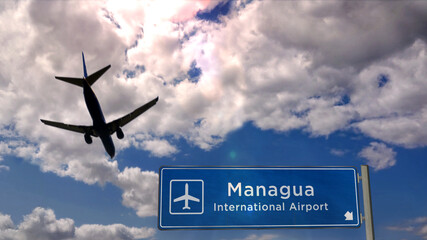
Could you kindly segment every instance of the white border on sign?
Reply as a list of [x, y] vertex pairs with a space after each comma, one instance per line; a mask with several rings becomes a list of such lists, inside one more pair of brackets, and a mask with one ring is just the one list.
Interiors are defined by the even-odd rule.
[[360, 227], [361, 225], [360, 219], [359, 200], [358, 191], [357, 172], [355, 167], [278, 167], [211, 167], [190, 167], [186, 166], [184, 167], [161, 167], [160, 179], [160, 183], [163, 183], [163, 170], [167, 169], [168, 170], [188, 169], [197, 170], [340, 170], [353, 171], [355, 192], [356, 211], [357, 223], [353, 224], [322, 224], [300, 225], [224, 225], [202, 226], [162, 226], [162, 196], [163, 184], [160, 184], [159, 191], [159, 220], [158, 224], [161, 229], [222, 229], [245, 228], [323, 228], [346, 227]]

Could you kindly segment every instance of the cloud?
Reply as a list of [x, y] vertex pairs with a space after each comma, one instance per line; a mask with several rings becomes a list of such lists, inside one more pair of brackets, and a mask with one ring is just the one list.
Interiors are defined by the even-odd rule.
[[256, 240], [254, 239], [261, 240], [270, 240], [278, 238], [278, 235], [270, 234], [264, 234], [259, 236], [254, 234], [249, 236], [248, 237], [244, 239], [247, 240]]
[[394, 152], [392, 148], [388, 148], [385, 144], [376, 142], [372, 142], [371, 141], [370, 146], [364, 148], [359, 154], [360, 157], [367, 159], [368, 163], [368, 165], [372, 167], [376, 170], [380, 170], [388, 168], [394, 166], [396, 163], [396, 152]]
[[136, 147], [137, 148], [146, 150], [151, 152], [152, 155], [156, 157], [165, 157], [170, 156], [178, 152], [178, 149], [174, 146], [170, 144], [167, 140], [157, 139], [159, 138], [153, 138], [152, 136], [139, 134], [135, 136], [135, 137], [131, 139], [132, 145]]
[[10, 215], [4, 215], [0, 213], [0, 231], [6, 230], [9, 229], [13, 229], [15, 227], [12, 220], [11, 219]]
[[157, 140], [152, 140], [144, 141], [142, 144], [143, 149], [147, 150], [151, 150], [152, 154], [157, 157], [169, 156], [177, 152], [178, 152], [177, 149], [168, 142], [164, 140], [159, 140], [155, 139]]
[[[49, 239], [68, 239], [74, 236], [75, 227], [74, 225], [74, 221], [68, 218], [62, 219], [57, 220], [54, 213], [51, 209], [35, 208], [31, 214], [25, 216], [23, 221], [16, 229], [13, 225], [9, 224], [6, 228], [2, 228], [1, 232], [0, 232], [3, 239], [32, 239], [36, 240]], [[2, 218], [8, 217], [10, 221], [10, 216], [6, 215], [2, 215]]]
[[153, 236], [155, 231], [155, 230], [151, 228], [143, 228], [127, 227], [121, 224], [103, 225], [93, 224], [88, 225], [83, 225], [76, 229], [76, 235], [75, 239], [78, 240], [103, 239], [109, 239], [113, 240], [118, 239], [145, 239]]
[[[426, 17], [421, 15], [425, 8], [425, 4], [414, 3], [404, 4], [400, 3], [366, 2], [359, 3], [343, 1], [324, 3], [312, 2], [296, 4], [287, 4], [263, 3], [260, 7], [263, 17], [261, 30], [269, 37], [279, 42], [285, 47], [292, 47], [305, 50], [311, 53], [315, 65], [324, 65], [342, 68], [350, 66], [360, 68], [401, 49], [406, 47], [419, 37], [425, 39], [426, 35], [421, 22], [426, 21]], [[278, 4], [287, 8], [278, 8]], [[398, 10], [392, 13], [390, 9]], [[405, 15], [409, 13], [414, 13], [410, 16]]]
[[[74, 124], [91, 125], [91, 120], [87, 112], [80, 88], [56, 81], [54, 75], [77, 76], [82, 74], [80, 52], [84, 50], [89, 73], [109, 64], [113, 67], [93, 86], [108, 121], [115, 120], [159, 95], [160, 99], [155, 106], [123, 129], [126, 135], [124, 141], [115, 141], [118, 153], [132, 146], [150, 152], [153, 157], [167, 157], [180, 151], [171, 139], [181, 138], [207, 151], [224, 141], [229, 133], [250, 122], [262, 130], [270, 129], [280, 132], [303, 130], [314, 136], [327, 136], [338, 130], [348, 131], [354, 130], [383, 142], [405, 147], [427, 147], [427, 133], [425, 128], [427, 116], [426, 81], [427, 68], [426, 43], [427, 4], [421, 1], [401, 2], [342, 1], [326, 2], [253, 1], [242, 5], [233, 1], [230, 13], [218, 23], [199, 20], [193, 17], [196, 11], [208, 11], [222, 2], [214, 1], [188, 6], [189, 1], [172, 1], [169, 9], [159, 2], [134, 1], [125, 3], [89, 1], [76, 8], [68, 1], [6, 1], [0, 14], [0, 21], [11, 23], [0, 25], [0, 38], [4, 51], [0, 58], [0, 154], [18, 156], [40, 166], [42, 171], [51, 172], [90, 184], [110, 182], [123, 190], [123, 204], [136, 210], [139, 216], [150, 216], [155, 214], [157, 188], [148, 185], [136, 186], [137, 180], [155, 183], [158, 175], [135, 167], [120, 172], [117, 161], [109, 161], [100, 142], [96, 138], [92, 145], [86, 145], [83, 136], [45, 126], [37, 120], [43, 118]], [[381, 145], [365, 148], [371, 153], [369, 160], [376, 168], [391, 167], [395, 162], [394, 156], [387, 162], [372, 159], [372, 154], [388, 153], [394, 155], [392, 150]], [[200, 69], [198, 80], [194, 82], [188, 72], [193, 68]], [[387, 76], [387, 81], [379, 82], [380, 76]]]
[[97, 239], [110, 239], [114, 240], [119, 239], [141, 239], [148, 238], [154, 235], [155, 230], [151, 228], [142, 228], [128, 227], [121, 224], [104, 225], [90, 224], [86, 224], [79, 227], [76, 227], [73, 220], [69, 218], [56, 219], [53, 209], [45, 209], [37, 206], [30, 214], [26, 215], [21, 223], [16, 228], [9, 215], [4, 215], [0, 213], [0, 239], [17, 240], [23, 240], [27, 239], [42, 240], [54, 239], [56, 240], [63, 239], [74, 240]]
[[29, 158], [37, 149], [35, 145], [21, 140], [17, 140], [17, 139], [18, 138], [14, 137], [12, 138], [8, 138], [7, 137], [8, 141], [0, 141], [0, 161], [3, 160], [3, 156], [12, 155], [24, 158]]
[[72, 237], [74, 234], [74, 221], [68, 218], [62, 219], [57, 220], [53, 210], [40, 208], [35, 208], [31, 214], [25, 216], [23, 221], [18, 228], [20, 232], [24, 233], [27, 238], [32, 239], [66, 239]]
[[5, 165], [0, 165], [0, 172], [5, 171], [9, 171], [10, 169], [10, 167]]
[[137, 215], [141, 217], [150, 216], [155, 216], [157, 213], [158, 191], [158, 174], [151, 171], [142, 171], [138, 168], [130, 168], [126, 167], [117, 177], [117, 179], [112, 183], [124, 190], [122, 195], [123, 201], [123, 205], [133, 208], [137, 211]]
[[348, 152], [347, 150], [335, 149], [331, 149], [330, 152], [332, 155], [339, 156], [339, 157], [343, 156]]
[[394, 226], [388, 226], [387, 229], [391, 231], [400, 231], [407, 232], [413, 235], [419, 236], [423, 239], [427, 239], [427, 217], [419, 217], [417, 218], [408, 220], [398, 225]]
[[263, 234], [259, 235], [255, 234], [251, 234], [244, 238], [238, 239], [232, 239], [235, 240], [270, 240], [277, 239], [281, 236], [278, 235], [272, 234]]
[[[374, 39], [385, 39], [389, 32], [395, 34], [399, 25], [409, 23], [411, 19], [397, 20], [387, 12], [389, 7], [398, 7], [402, 12], [416, 11], [416, 5], [357, 3], [337, 3], [321, 4], [311, 3], [291, 4], [287, 2], [255, 2], [226, 20], [226, 26], [208, 25], [196, 25], [201, 29], [185, 43], [182, 51], [192, 53], [203, 74], [196, 87], [188, 88], [188, 83], [183, 81], [176, 88], [176, 93], [182, 86], [188, 96], [193, 92], [203, 93], [191, 102], [199, 102], [202, 110], [201, 115], [193, 113], [192, 122], [202, 119], [194, 128], [188, 126], [190, 134], [185, 137], [206, 150], [223, 141], [227, 133], [241, 126], [243, 122], [251, 121], [260, 128], [287, 131], [294, 129], [302, 129], [316, 136], [326, 136], [337, 130], [355, 128], [370, 136], [407, 147], [425, 145], [423, 129], [414, 127], [422, 126], [425, 116], [421, 115], [419, 110], [424, 108], [424, 95], [420, 94], [425, 85], [422, 77], [425, 70], [425, 48], [424, 33], [418, 24], [404, 31], [414, 32], [412, 37], [402, 36], [401, 40], [387, 42], [388, 47], [376, 52], [366, 52], [366, 48], [377, 48], [384, 43], [377, 43]], [[373, 7], [391, 21], [384, 21], [388, 28], [384, 31], [362, 30], [370, 21], [375, 22], [377, 17], [365, 11]], [[390, 75], [390, 80], [384, 87], [378, 87], [378, 76], [385, 73]], [[334, 32], [338, 33], [350, 31], [352, 40], [328, 34]], [[296, 22], [306, 26], [315, 26], [314, 31], [304, 31], [304, 27], [293, 28]], [[389, 131], [375, 130], [384, 124], [378, 120], [390, 123]], [[276, 9], [289, 9], [289, 15], [275, 14]], [[401, 131], [392, 127], [404, 121], [411, 121], [410, 124], [400, 125]], [[368, 42], [363, 45], [358, 44], [360, 34]], [[406, 130], [410, 130], [411, 136], [401, 133]], [[299, 34], [299, 39], [288, 39]], [[287, 17], [282, 22], [279, 16]], [[397, 116], [399, 121], [392, 123]], [[392, 68], [398, 64], [403, 67]], [[181, 116], [178, 111], [173, 115]], [[274, 16], [274, 21], [267, 16]], [[242, 24], [248, 27], [241, 29]], [[173, 110], [180, 110], [176, 106]]]
[[[109, 182], [118, 187], [123, 191], [122, 198], [123, 205], [134, 209], [139, 217], [154, 216], [157, 214], [158, 180], [158, 174], [152, 171], [144, 171], [137, 167], [127, 167], [122, 171], [119, 170], [117, 161], [109, 161], [106, 157], [100, 158], [95, 155], [83, 155], [91, 161], [83, 161], [79, 158], [72, 158], [65, 156], [61, 156], [61, 163], [55, 159], [50, 158], [58, 156], [47, 154], [49, 157], [47, 162], [43, 163], [42, 170], [47, 171], [45, 167], [49, 167], [49, 171], [53, 171], [62, 176], [70, 176], [77, 180], [82, 181], [89, 184], [93, 184], [97, 183], [101, 185]], [[55, 165], [59, 167], [54, 168]]]
[[[355, 90], [351, 97], [353, 104], [355, 104], [357, 112], [362, 120], [353, 125], [366, 134], [374, 138], [380, 139], [387, 142], [410, 148], [425, 146], [427, 143], [427, 132], [423, 127], [427, 122], [427, 109], [426, 107], [427, 99], [424, 93], [427, 91], [427, 84], [423, 79], [422, 75], [427, 74], [427, 57], [425, 53], [427, 49], [426, 43], [422, 41], [418, 40], [404, 50], [382, 61], [376, 63], [367, 68], [359, 74], [359, 81], [356, 82]], [[378, 77], [383, 74], [387, 74], [387, 83], [382, 87], [378, 87]]]

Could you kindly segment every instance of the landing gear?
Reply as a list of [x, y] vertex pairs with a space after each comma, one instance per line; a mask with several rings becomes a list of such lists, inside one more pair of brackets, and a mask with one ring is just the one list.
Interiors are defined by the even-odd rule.
[[92, 139], [90, 135], [90, 134], [87, 133], [84, 135], [85, 141], [87, 144], [91, 144], [92, 143]]
[[117, 138], [119, 139], [123, 139], [124, 138], [124, 134], [121, 128], [118, 128], [116, 132]]

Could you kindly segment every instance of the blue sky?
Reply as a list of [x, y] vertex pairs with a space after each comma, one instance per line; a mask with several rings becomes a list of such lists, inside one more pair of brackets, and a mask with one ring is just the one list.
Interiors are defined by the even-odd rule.
[[[174, 158], [156, 158], [133, 148], [119, 154], [119, 167], [134, 166], [155, 171], [162, 165], [237, 165], [248, 166], [255, 165], [278, 166], [355, 166], [360, 171], [360, 164], [365, 164], [365, 160], [357, 156], [360, 149], [373, 139], [358, 136], [353, 133], [337, 133], [326, 138], [311, 138], [299, 131], [283, 134], [267, 131], [261, 131], [248, 123], [244, 127], [230, 134], [222, 145], [208, 152], [191, 146], [183, 142], [178, 143], [180, 151]], [[139, 218], [132, 210], [121, 205], [121, 192], [117, 187], [107, 184], [103, 187], [77, 182], [70, 178], [62, 178], [50, 173], [41, 173], [38, 167], [16, 158], [10, 157], [3, 162], [11, 168], [1, 174], [2, 192], [3, 196], [1, 200], [2, 213], [11, 215], [15, 223], [22, 221], [22, 216], [28, 214], [36, 207], [55, 209], [56, 218], [72, 218], [77, 226], [85, 224], [106, 224], [120, 223], [130, 226], [145, 226], [156, 228], [157, 217]], [[426, 162], [424, 158], [427, 152], [425, 148], [411, 150], [396, 148], [398, 162], [396, 166], [383, 171], [374, 171], [371, 167], [371, 182], [376, 235], [381, 239], [418, 239], [406, 232], [391, 231], [390, 227], [403, 225], [412, 219], [422, 217], [427, 210], [423, 203], [427, 198], [424, 188]], [[209, 239], [244, 239], [253, 234], [259, 237], [270, 234], [276, 237], [271, 239], [304, 239], [348, 239], [348, 234], [353, 237], [349, 239], [363, 239], [365, 233], [363, 224], [360, 229], [331, 229], [309, 230], [304, 229], [264, 230], [253, 231], [249, 230], [165, 231], [155, 233], [155, 239], [169, 239], [173, 236], [179, 239], [190, 238], [195, 239], [202, 236]], [[344, 156], [336, 156], [330, 153], [331, 146], [348, 150]]]
[[[427, 4], [421, 1], [393, 2], [365, 1], [360, 2], [338, 1], [162, 1], [149, 2], [136, 1], [120, 4], [116, 1], [77, 2], [83, 7], [73, 9], [68, 1], [8, 1], [0, 4], [0, 21], [13, 23], [0, 27], [0, 38], [5, 50], [0, 59], [0, 239], [172, 239], [222, 239], [226, 240], [323, 239], [361, 239], [365, 237], [364, 224], [358, 229], [314, 229], [163, 231], [157, 230], [157, 200], [158, 168], [165, 165], [300, 166], [355, 166], [359, 171], [362, 164], [370, 165], [376, 239], [427, 239], [427, 193], [425, 189], [427, 164], [427, 97], [427, 54]], [[86, 144], [81, 135], [44, 126], [38, 119], [43, 118], [69, 123], [89, 125], [91, 121], [84, 104], [81, 88], [55, 81], [54, 75], [77, 76], [82, 74], [81, 51], [85, 52], [88, 72], [93, 72], [110, 63], [113, 67], [93, 86], [108, 121], [123, 115], [159, 95], [159, 103], [123, 129], [126, 138], [120, 140], [113, 136], [117, 151], [115, 159], [109, 158], [98, 139], [91, 145]]]

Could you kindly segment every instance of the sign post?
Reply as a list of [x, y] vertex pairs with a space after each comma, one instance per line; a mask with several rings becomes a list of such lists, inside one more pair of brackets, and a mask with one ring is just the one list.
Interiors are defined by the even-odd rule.
[[361, 168], [362, 176], [361, 174], [362, 180], [363, 195], [364, 207], [364, 211], [365, 217], [364, 215], [366, 234], [366, 239], [369, 240], [373, 240], [375, 239], [374, 232], [373, 217], [372, 208], [371, 193], [370, 188], [369, 167], [366, 165], [362, 165]]
[[349, 167], [161, 167], [160, 172], [158, 228], [162, 230], [173, 229], [217, 229], [240, 228], [297, 228], [360, 227], [360, 215], [356, 169]]

